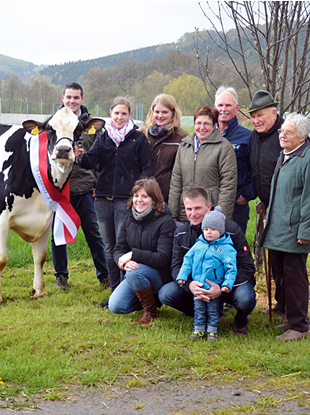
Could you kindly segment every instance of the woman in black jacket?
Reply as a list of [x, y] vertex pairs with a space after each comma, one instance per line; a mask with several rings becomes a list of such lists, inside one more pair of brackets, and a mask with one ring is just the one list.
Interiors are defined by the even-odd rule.
[[[84, 155], [82, 148], [75, 151], [77, 156], [81, 155], [80, 164], [84, 169], [94, 169], [99, 163], [99, 173], [97, 178], [95, 206], [101, 230], [109, 273], [110, 283], [112, 293], [121, 281], [120, 271], [113, 259], [113, 251], [126, 211], [126, 205], [130, 195], [131, 188], [140, 177], [148, 177], [152, 175], [152, 163], [150, 147], [144, 134], [139, 131], [131, 118], [130, 102], [124, 98], [116, 98], [112, 104], [110, 110], [111, 118], [104, 124], [105, 132], [97, 138], [90, 150]], [[98, 305], [106, 309], [108, 300]]]
[[154, 318], [158, 317], [156, 302], [154, 297], [160, 288], [171, 279], [170, 272], [170, 265], [175, 224], [169, 210], [164, 204], [163, 197], [159, 185], [154, 178], [137, 180], [131, 191], [131, 197], [128, 203], [129, 211], [124, 220], [114, 250], [114, 259], [120, 268], [126, 272], [125, 278], [112, 294], [109, 299], [109, 308], [112, 312], [122, 314], [131, 312], [143, 307], [144, 312], [137, 324], [147, 324]]

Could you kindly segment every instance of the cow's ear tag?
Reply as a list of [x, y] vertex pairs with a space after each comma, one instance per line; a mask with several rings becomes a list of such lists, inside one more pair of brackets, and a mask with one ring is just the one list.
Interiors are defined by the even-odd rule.
[[37, 125], [36, 127], [31, 130], [31, 134], [34, 135], [38, 135], [39, 133], [39, 129]]
[[96, 130], [94, 126], [95, 125], [92, 125], [88, 132], [88, 134], [92, 135], [90, 134], [96, 134]]

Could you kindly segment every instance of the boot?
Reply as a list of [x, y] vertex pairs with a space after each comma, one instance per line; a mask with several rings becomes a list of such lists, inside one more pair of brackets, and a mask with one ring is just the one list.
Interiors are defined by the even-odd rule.
[[135, 323], [137, 324], [146, 324], [150, 323], [151, 319], [157, 318], [158, 314], [156, 305], [151, 286], [151, 283], [147, 288], [140, 290], [133, 290], [134, 292], [137, 296], [144, 310], [142, 317]]

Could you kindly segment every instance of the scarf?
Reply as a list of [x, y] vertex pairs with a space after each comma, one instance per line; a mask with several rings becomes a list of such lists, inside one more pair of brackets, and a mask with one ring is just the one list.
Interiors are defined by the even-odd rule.
[[159, 139], [166, 135], [169, 130], [171, 126], [171, 124], [168, 124], [163, 127], [156, 125], [150, 127], [149, 130], [150, 135], [151, 135], [157, 139]]
[[76, 234], [80, 225], [80, 219], [79, 217], [70, 203], [70, 185], [68, 181], [62, 191], [60, 193], [49, 179], [48, 176], [47, 150], [48, 138], [47, 134], [44, 130], [40, 135], [32, 135], [30, 141], [30, 158], [31, 170], [39, 190], [48, 208], [55, 212], [55, 217], [53, 231], [55, 244], [56, 246], [61, 245], [75, 241]]
[[104, 128], [107, 130], [109, 136], [113, 141], [116, 145], [118, 148], [120, 144], [120, 143], [124, 141], [126, 136], [130, 131], [134, 129], [134, 121], [130, 118], [127, 123], [121, 129], [117, 129], [114, 125], [112, 119], [109, 119], [106, 123]]
[[139, 222], [143, 220], [146, 217], [153, 211], [153, 206], [151, 206], [144, 211], [140, 213], [132, 205], [132, 214], [135, 220]]

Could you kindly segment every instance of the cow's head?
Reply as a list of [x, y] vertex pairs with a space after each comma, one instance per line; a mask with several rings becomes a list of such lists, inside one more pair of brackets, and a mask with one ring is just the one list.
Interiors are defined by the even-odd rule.
[[70, 172], [74, 161], [75, 161], [74, 148], [74, 143], [77, 143], [81, 138], [83, 131], [90, 133], [95, 133], [103, 128], [104, 121], [98, 118], [90, 119], [86, 124], [80, 121], [79, 119], [70, 109], [63, 107], [54, 114], [50, 119], [43, 123], [31, 120], [27, 120], [23, 124], [24, 129], [34, 135], [40, 134], [42, 131], [46, 131], [48, 135], [48, 156], [51, 167], [51, 173], [54, 184], [58, 187], [62, 187], [61, 181], [58, 172], [61, 174], [66, 174]]

